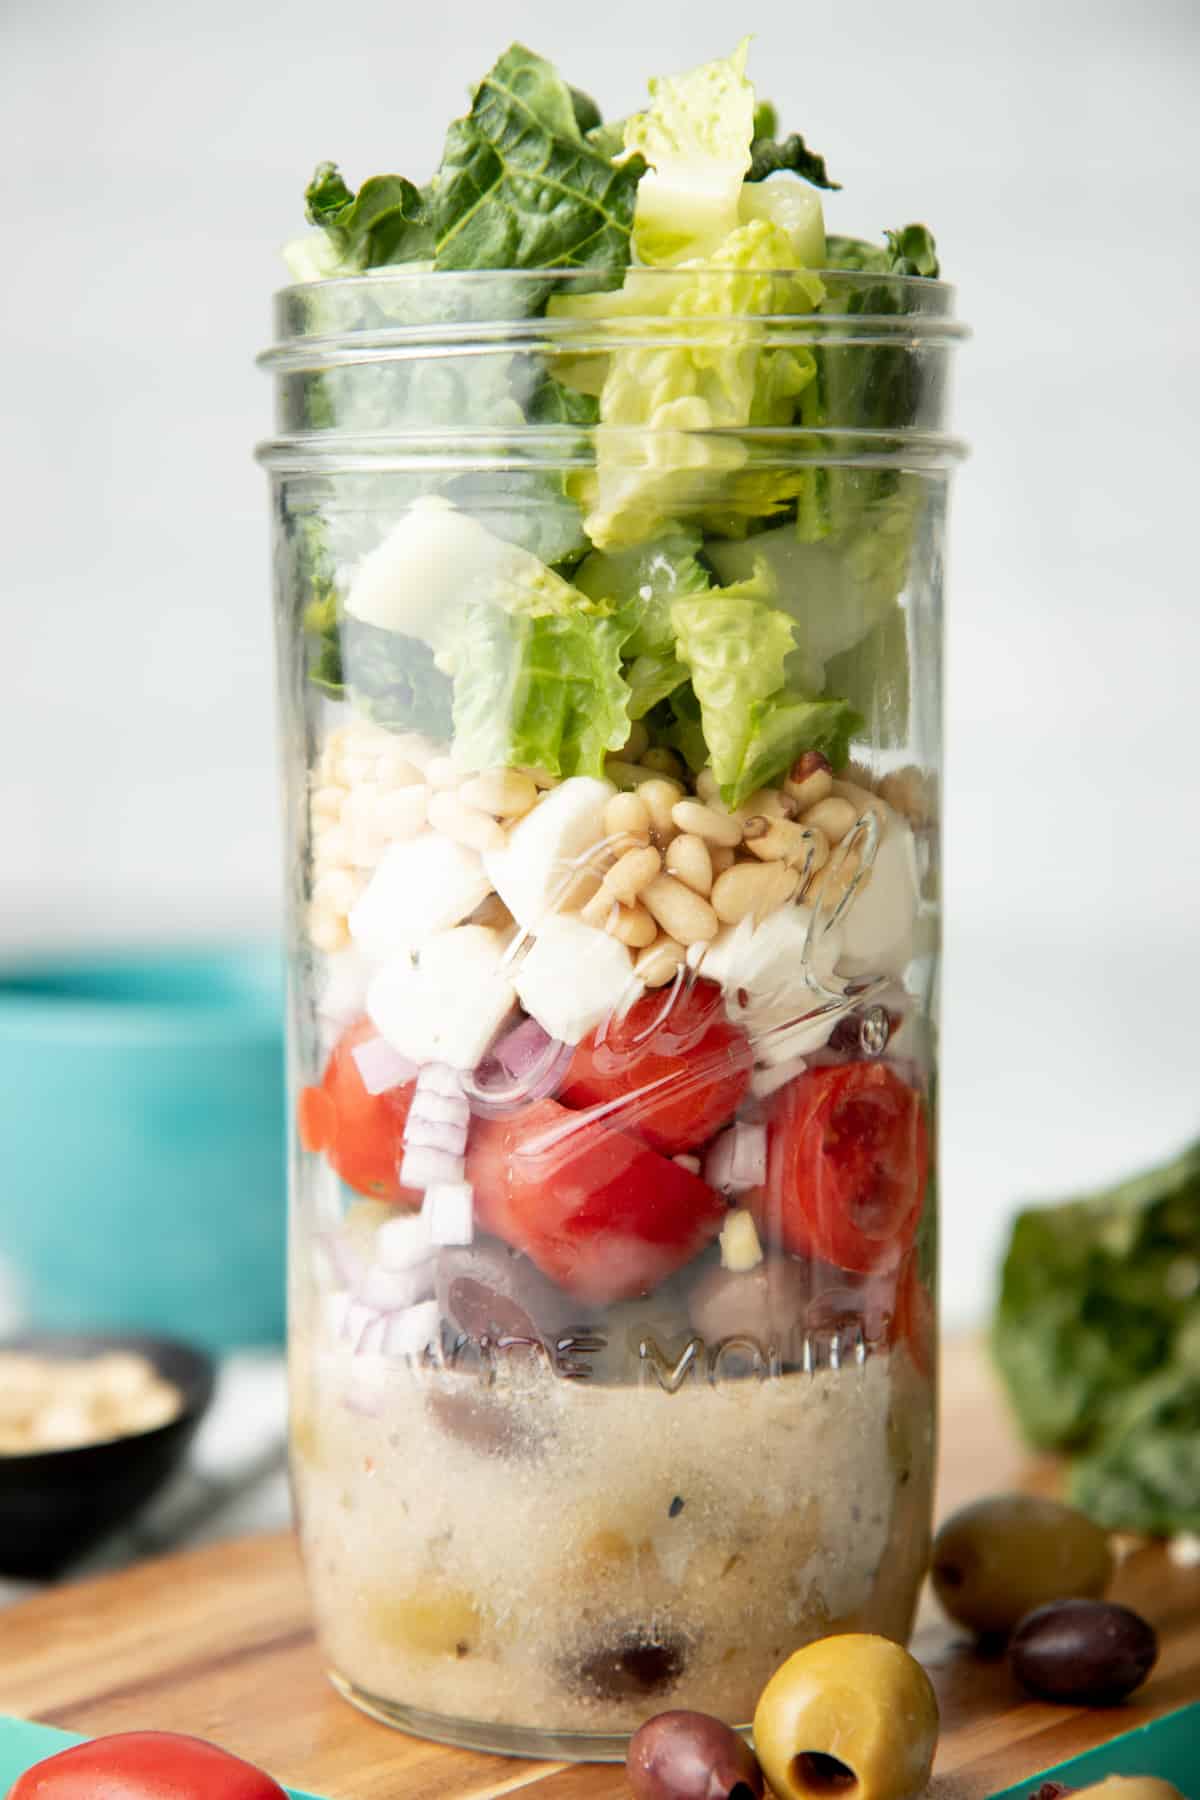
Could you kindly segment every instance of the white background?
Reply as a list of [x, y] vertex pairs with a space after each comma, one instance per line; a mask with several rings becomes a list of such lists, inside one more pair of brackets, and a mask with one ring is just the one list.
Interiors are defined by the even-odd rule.
[[6, 143], [2, 241], [4, 686], [0, 733], [0, 948], [36, 940], [271, 927], [276, 917], [276, 827], [264, 481], [249, 457], [269, 418], [267, 385], [250, 360], [266, 340], [277, 243], [301, 227], [301, 190], [316, 159], [339, 159], [352, 183], [385, 168], [425, 177], [469, 83], [518, 34], [619, 115], [640, 103], [644, 77], [724, 53], [751, 26], [758, 82], [845, 183], [827, 208], [832, 227], [870, 235], [916, 216], [930, 221], [977, 337], [962, 355], [957, 422], [976, 450], [960, 481], [952, 531], [944, 1089], [947, 1313], [956, 1321], [983, 1312], [1004, 1217], [1016, 1199], [1094, 1183], [1177, 1142], [1199, 1123], [1195, 693], [1200, 654], [1197, 580], [1200, 236], [1200, 14], [1190, 0], [1006, 0], [1006, 4], [717, 4], [429, 4], [140, 0], [9, 0], [0, 23], [0, 111]]

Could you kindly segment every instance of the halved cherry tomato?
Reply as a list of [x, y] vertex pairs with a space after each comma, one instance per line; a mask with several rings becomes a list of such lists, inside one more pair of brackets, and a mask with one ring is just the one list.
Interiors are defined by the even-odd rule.
[[287, 1800], [284, 1789], [262, 1770], [204, 1740], [170, 1732], [146, 1731], [114, 1734], [72, 1746], [34, 1765], [19, 1777], [9, 1791], [8, 1800], [215, 1800]]
[[352, 1054], [354, 1047], [379, 1035], [369, 1019], [364, 1018], [349, 1027], [333, 1050], [319, 1085], [303, 1088], [298, 1099], [298, 1134], [305, 1150], [323, 1151], [335, 1172], [356, 1191], [377, 1199], [419, 1208], [423, 1196], [418, 1191], [401, 1188], [398, 1172], [404, 1130], [416, 1085], [410, 1082], [381, 1095], [369, 1095]]
[[603, 1303], [649, 1292], [708, 1245], [719, 1231], [726, 1211], [724, 1201], [702, 1180], [629, 1136], [574, 1113], [551, 1100], [543, 1100], [508, 1118], [473, 1122], [465, 1171], [474, 1188], [477, 1223], [519, 1250], [567, 1292], [588, 1303]]
[[679, 990], [645, 993], [621, 1019], [612, 1021], [578, 1045], [559, 1099], [571, 1108], [588, 1108], [608, 1103], [607, 1123], [668, 1154], [702, 1145], [733, 1115], [747, 1090], [754, 1058], [748, 1037], [725, 1017], [722, 990], [714, 982], [699, 980]]
[[935, 1358], [936, 1311], [932, 1293], [920, 1279], [918, 1253], [914, 1248], [898, 1275], [894, 1306], [892, 1342], [904, 1344], [918, 1372], [927, 1378], [932, 1374]]
[[811, 1068], [780, 1092], [771, 1109], [767, 1183], [744, 1199], [766, 1236], [791, 1250], [861, 1274], [896, 1266], [911, 1247], [925, 1193], [928, 1164], [928, 1136], [921, 1097], [884, 1063], [871, 1061]]

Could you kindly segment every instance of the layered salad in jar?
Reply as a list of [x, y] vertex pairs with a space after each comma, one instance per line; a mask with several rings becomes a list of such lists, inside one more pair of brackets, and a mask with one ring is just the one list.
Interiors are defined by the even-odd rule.
[[[820, 455], [839, 380], [858, 381], [864, 428], [900, 427], [884, 351], [859, 374], [768, 323], [864, 310], [836, 272], [877, 283], [867, 313], [896, 311], [895, 292], [938, 273], [929, 232], [910, 225], [877, 246], [824, 231], [825, 163], [754, 101], [744, 55], [652, 83], [649, 108], [611, 125], [542, 59], [515, 45], [481, 83], [429, 184], [378, 176], [355, 192], [325, 163], [307, 191], [312, 232], [287, 252], [297, 282], [394, 275], [430, 288], [467, 270], [553, 271], [525, 291], [560, 354], [485, 359], [444, 406], [443, 428], [573, 429], [586, 452], [512, 485], [509, 501], [451, 472], [406, 478], [391, 509], [310, 498], [283, 521], [303, 651], [308, 773], [296, 870], [297, 1148], [291, 1291], [295, 1489], [306, 1563], [324, 1649], [338, 1681], [365, 1705], [435, 1732], [519, 1745], [524, 1733], [621, 1735], [664, 1706], [694, 1706], [742, 1723], [781, 1657], [834, 1629], [906, 1635], [927, 1548], [932, 1405], [930, 994], [934, 969], [936, 804], [910, 671], [929, 499], [919, 474]], [[395, 365], [355, 373], [373, 430], [387, 434]], [[788, 431], [795, 458], [757, 458], [743, 437]]]

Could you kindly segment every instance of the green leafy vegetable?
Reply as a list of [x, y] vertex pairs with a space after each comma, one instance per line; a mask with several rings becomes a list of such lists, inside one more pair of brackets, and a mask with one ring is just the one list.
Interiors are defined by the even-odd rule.
[[732, 57], [705, 65], [681, 76], [656, 78], [650, 82], [651, 108], [625, 122], [624, 144], [650, 166], [638, 194], [634, 228], [634, 245], [643, 263], [668, 266], [684, 258], [699, 259], [727, 238], [738, 224], [738, 205], [743, 179], [749, 166], [754, 117], [754, 92], [744, 73], [749, 42], [745, 38]]
[[775, 138], [778, 131], [778, 117], [776, 108], [771, 102], [764, 100], [756, 101], [753, 114], [752, 141]]
[[701, 532], [680, 527], [644, 544], [626, 550], [596, 551], [586, 558], [573, 575], [576, 587], [595, 601], [611, 601], [628, 626], [625, 654], [632, 657], [669, 653], [673, 660], [674, 636], [670, 612], [674, 599], [708, 590], [713, 585], [710, 571], [701, 558]]
[[333, 700], [349, 699], [358, 711], [388, 729], [419, 731], [439, 739], [448, 735], [451, 719], [451, 683], [435, 666], [432, 650], [420, 640], [373, 626], [343, 615], [334, 596], [309, 604], [303, 625], [310, 644], [308, 678]]
[[[633, 269], [619, 297], [634, 337], [643, 318], [645, 342], [611, 354], [602, 386], [595, 472], [579, 484], [586, 502], [585, 525], [595, 546], [604, 549], [635, 544], [661, 534], [671, 521], [702, 514], [714, 498], [726, 509], [766, 516], [787, 504], [805, 478], [804, 471], [757, 472], [748, 488], [739, 488], [737, 478], [751, 457], [735, 428], [788, 423], [797, 397], [816, 374], [813, 358], [806, 349], [764, 348], [765, 322], [775, 312], [811, 310], [824, 293], [819, 278], [802, 273], [778, 274], [794, 262], [794, 251], [785, 231], [759, 218], [734, 229], [704, 265], [657, 277]], [[600, 318], [618, 296], [555, 295], [549, 309], [552, 315], [579, 319]], [[683, 341], [661, 344], [653, 327], [657, 318], [674, 322]]]
[[757, 131], [751, 147], [751, 158], [746, 180], [757, 183], [780, 171], [793, 172], [812, 185], [827, 190], [839, 190], [841, 185], [828, 177], [825, 160], [819, 155], [809, 150], [802, 136], [795, 133], [778, 142], [773, 135], [758, 135]]
[[622, 747], [629, 733], [628, 689], [621, 673], [622, 626], [615, 618], [599, 616], [590, 608], [571, 614], [532, 616], [484, 602], [470, 607], [449, 659], [453, 673], [455, 754], [465, 766], [483, 768], [515, 764], [538, 766], [558, 775], [603, 775], [605, 755]]
[[434, 252], [434, 240], [425, 199], [411, 182], [397, 175], [382, 175], [367, 180], [356, 196], [346, 185], [334, 163], [320, 163], [305, 193], [308, 220], [325, 231], [342, 272], [430, 259]]
[[939, 267], [933, 234], [923, 224], [911, 224], [885, 234], [886, 246], [880, 247], [861, 239], [834, 235], [827, 238], [827, 266], [832, 269], [881, 274], [938, 276]]
[[1200, 1143], [1164, 1166], [1091, 1197], [1021, 1213], [1013, 1227], [992, 1334], [993, 1351], [1024, 1433], [1036, 1446], [1083, 1453], [1071, 1476], [1075, 1499], [1105, 1524], [1145, 1530], [1195, 1529], [1200, 1519], [1200, 1478], [1197, 1473], [1200, 1420]]
[[549, 63], [520, 45], [512, 45], [476, 89], [469, 115], [450, 127], [441, 166], [428, 191], [437, 269], [513, 269], [580, 268], [618, 279], [628, 264], [636, 191], [645, 166], [635, 157], [618, 166], [587, 142], [576, 110], [578, 100]]

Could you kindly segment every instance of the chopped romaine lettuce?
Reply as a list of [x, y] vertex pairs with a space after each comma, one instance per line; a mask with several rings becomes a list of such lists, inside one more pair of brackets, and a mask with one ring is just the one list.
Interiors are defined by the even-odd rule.
[[741, 184], [750, 164], [754, 119], [754, 90], [744, 74], [750, 39], [744, 39], [732, 56], [677, 77], [663, 77], [650, 81], [651, 108], [625, 122], [625, 151], [640, 154], [649, 168], [639, 188], [634, 221], [634, 248], [643, 263], [668, 266], [685, 258], [699, 260], [725, 240], [737, 225]]
[[911, 224], [885, 233], [886, 244], [881, 248], [865, 240], [843, 236], [830, 236], [827, 241], [827, 266], [832, 269], [872, 273], [937, 277], [939, 270], [935, 239], [924, 224]]
[[702, 540], [699, 531], [678, 527], [658, 538], [629, 550], [597, 551], [588, 556], [574, 574], [574, 583], [588, 598], [611, 601], [630, 627], [624, 651], [630, 657], [673, 652], [674, 634], [669, 611], [675, 598], [708, 590], [712, 585], [712, 575], [700, 556]]
[[[815, 364], [807, 349], [764, 348], [765, 320], [773, 313], [810, 311], [824, 293], [818, 277], [801, 272], [779, 274], [794, 264], [795, 252], [787, 233], [763, 218], [735, 227], [704, 265], [657, 277], [631, 272], [624, 292], [631, 309], [647, 318], [646, 342], [611, 354], [601, 390], [595, 473], [583, 480], [586, 530], [599, 549], [634, 544], [660, 534], [671, 520], [701, 513], [712, 498], [737, 506], [736, 477], [750, 457], [735, 428], [788, 423], [796, 397], [814, 376]], [[795, 495], [797, 475], [786, 470], [775, 481], [764, 471], [756, 475], [755, 514], [768, 515]], [[599, 297], [560, 295], [550, 303], [555, 317], [595, 318]], [[652, 326], [655, 318], [679, 321], [681, 342], [659, 344]]]
[[808, 148], [803, 137], [795, 133], [778, 142], [772, 134], [761, 134], [756, 130], [752, 144], [750, 164], [746, 179], [751, 182], [759, 182], [778, 172], [787, 171], [795, 174], [814, 186], [829, 190], [839, 190], [841, 185], [828, 177], [824, 158]]
[[819, 194], [813, 189], [787, 179], [744, 184], [739, 201], [739, 220], [744, 223], [754, 219], [764, 219], [785, 231], [792, 246], [794, 267], [819, 270], [826, 262], [826, 243], [823, 208]]
[[308, 221], [324, 231], [343, 274], [375, 267], [424, 261], [433, 257], [435, 246], [426, 199], [410, 181], [394, 174], [370, 178], [355, 195], [347, 186], [334, 162], [319, 165], [305, 193]]
[[621, 748], [629, 734], [628, 687], [621, 674], [622, 624], [587, 605], [574, 612], [537, 615], [483, 601], [469, 607], [451, 652], [440, 659], [454, 676], [454, 755], [464, 768], [533, 765], [562, 776], [603, 775], [605, 755]]

